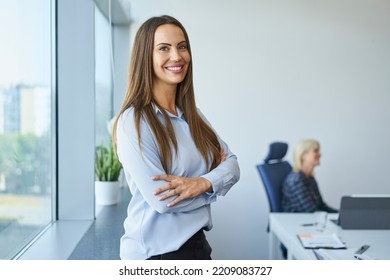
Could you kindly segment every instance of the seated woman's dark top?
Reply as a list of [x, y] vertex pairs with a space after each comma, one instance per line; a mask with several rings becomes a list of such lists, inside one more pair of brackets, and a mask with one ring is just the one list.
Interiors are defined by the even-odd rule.
[[286, 178], [282, 186], [282, 212], [306, 212], [325, 211], [331, 213], [335, 213], [339, 211], [329, 206], [324, 202], [322, 198], [316, 181], [313, 176], [307, 176], [302, 172], [291, 172]]

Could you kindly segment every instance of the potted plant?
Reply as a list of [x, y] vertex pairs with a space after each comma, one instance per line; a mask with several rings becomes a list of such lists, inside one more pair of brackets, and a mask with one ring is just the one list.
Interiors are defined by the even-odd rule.
[[122, 166], [118, 159], [111, 143], [108, 147], [102, 145], [96, 146], [95, 169], [95, 193], [96, 203], [102, 205], [112, 205], [117, 203], [119, 198], [119, 177]]

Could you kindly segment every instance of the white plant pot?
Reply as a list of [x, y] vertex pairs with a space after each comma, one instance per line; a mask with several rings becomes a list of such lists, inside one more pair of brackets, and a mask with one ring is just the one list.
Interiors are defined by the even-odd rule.
[[120, 186], [119, 181], [95, 181], [95, 200], [97, 204], [102, 205], [112, 205], [118, 203], [119, 197]]

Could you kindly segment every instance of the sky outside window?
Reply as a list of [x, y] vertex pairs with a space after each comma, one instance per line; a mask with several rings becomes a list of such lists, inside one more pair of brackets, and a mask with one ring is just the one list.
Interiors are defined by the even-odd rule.
[[50, 15], [50, 1], [46, 0], [36, 0], [32, 1], [20, 0], [11, 0], [9, 1], [1, 0], [0, 19], [0, 87], [8, 87], [20, 83], [29, 84], [50, 85], [51, 44], [50, 43], [51, 30], [50, 26], [51, 22], [47, 15]]

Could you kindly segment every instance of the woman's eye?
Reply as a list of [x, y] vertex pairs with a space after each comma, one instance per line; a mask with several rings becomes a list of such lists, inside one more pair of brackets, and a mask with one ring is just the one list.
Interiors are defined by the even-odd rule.
[[183, 45], [179, 46], [179, 49], [186, 50], [187, 49], [187, 45]]
[[165, 47], [162, 47], [158, 50], [163, 51], [168, 51], [168, 47], [164, 46]]

